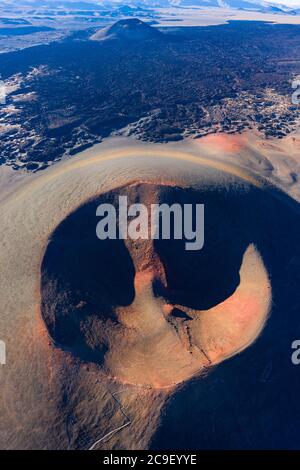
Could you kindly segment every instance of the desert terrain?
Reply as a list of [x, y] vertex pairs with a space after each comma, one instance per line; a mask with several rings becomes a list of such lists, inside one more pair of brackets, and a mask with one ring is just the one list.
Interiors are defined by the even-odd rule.
[[[0, 449], [136, 450], [141, 449], [299, 449], [299, 373], [291, 359], [291, 344], [299, 337], [300, 290], [300, 122], [299, 105], [300, 63], [300, 8], [256, 0], [197, 0], [197, 8], [191, 0], [130, 3], [89, 0], [75, 2], [67, 0], [2, 0], [0, 8], [0, 338], [6, 345], [6, 365], [0, 365]], [[96, 236], [97, 208], [101, 203], [117, 205], [120, 195], [148, 210], [155, 204], [204, 204], [204, 244], [198, 252], [185, 250], [186, 239], [131, 239], [101, 240]]]
[[193, 8], [184, 9], [176, 8], [162, 8], [158, 10], [161, 16], [160, 25], [163, 26], [184, 26], [204, 26], [224, 24], [231, 20], [244, 21], [258, 21], [271, 22], [275, 24], [300, 24], [300, 20], [299, 16], [295, 16], [280, 14], [265, 13], [254, 11], [239, 11], [228, 8], [211, 8], [207, 9], [203, 8]]

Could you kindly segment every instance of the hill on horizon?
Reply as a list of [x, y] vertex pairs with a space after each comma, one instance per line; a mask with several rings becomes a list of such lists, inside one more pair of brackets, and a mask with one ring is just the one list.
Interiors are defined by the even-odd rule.
[[120, 20], [109, 26], [100, 30], [91, 36], [90, 40], [98, 41], [109, 40], [113, 39], [146, 40], [159, 39], [164, 36], [159, 30], [137, 18], [132, 18], [128, 19]]

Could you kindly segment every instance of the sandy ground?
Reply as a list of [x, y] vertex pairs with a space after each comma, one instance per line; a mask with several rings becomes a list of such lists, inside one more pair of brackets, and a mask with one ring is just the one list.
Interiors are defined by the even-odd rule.
[[[53, 166], [59, 168], [70, 160], [77, 162], [96, 158], [107, 153], [113, 153], [116, 149], [122, 153], [129, 148], [135, 151], [145, 151], [151, 154], [152, 150], [161, 152], [170, 151], [180, 151], [192, 156], [200, 156], [221, 164], [225, 161], [246, 170], [250, 170], [256, 174], [262, 176], [281, 188], [296, 200], [300, 201], [300, 130], [280, 140], [276, 139], [264, 139], [259, 132], [251, 131], [236, 135], [218, 134], [212, 134], [200, 139], [186, 139], [180, 142], [164, 144], [155, 144], [144, 142], [128, 137], [111, 137], [74, 157], [68, 157]], [[46, 174], [54, 172], [52, 166], [41, 173], [36, 174], [13, 170], [9, 167], [0, 166], [0, 202], [28, 182], [37, 179]]]
[[[39, 314], [39, 286], [40, 264], [50, 234], [63, 218], [92, 196], [135, 181], [164, 181], [190, 184], [199, 178], [206, 184], [215, 179], [217, 174], [225, 174], [227, 178], [238, 178], [258, 186], [262, 185], [259, 176], [279, 186], [296, 199], [300, 201], [299, 164], [299, 136], [295, 135], [281, 141], [262, 141], [258, 135], [248, 134], [235, 136], [215, 135], [199, 140], [190, 140], [174, 144], [144, 144], [127, 138], [113, 138], [75, 157], [66, 159], [53, 167], [35, 175], [13, 172], [6, 168], [0, 168], [1, 200], [0, 208], [1, 226], [0, 249], [1, 271], [0, 276], [1, 298], [0, 330], [7, 347], [7, 364], [0, 368], [1, 395], [0, 408], [2, 416], [0, 427], [0, 448], [88, 448], [102, 435], [110, 431], [112, 425], [121, 426], [123, 418], [108, 391], [119, 386], [115, 381], [107, 378], [94, 366], [79, 365], [68, 354], [64, 355], [52, 346]], [[123, 405], [135, 423], [128, 433], [114, 436], [106, 446], [120, 448], [145, 448], [159, 420], [159, 413], [168, 394], [124, 383]], [[259, 322], [254, 326], [253, 337], [247, 339], [247, 344], [255, 339], [263, 324]], [[255, 255], [251, 262], [260, 264], [262, 260]], [[68, 397], [68, 407], [63, 402], [63, 395]], [[262, 270], [261, 279], [267, 281]], [[259, 175], [258, 180], [251, 173]]]
[[252, 131], [239, 135], [235, 135], [215, 134], [196, 141], [196, 145], [202, 153], [214, 159], [223, 158], [227, 161], [243, 168], [248, 169], [253, 173], [259, 175], [284, 191], [296, 200], [300, 202], [300, 130], [281, 140], [275, 139], [265, 139], [261, 138], [260, 134]]
[[255, 12], [245, 12], [231, 9], [221, 8], [213, 8], [205, 9], [192, 7], [183, 9], [179, 8], [166, 8], [158, 10], [163, 19], [158, 22], [162, 26], [206, 26], [224, 24], [231, 20], [263, 21], [273, 22], [279, 24], [300, 24], [300, 16], [285, 15], [277, 14], [267, 14]]

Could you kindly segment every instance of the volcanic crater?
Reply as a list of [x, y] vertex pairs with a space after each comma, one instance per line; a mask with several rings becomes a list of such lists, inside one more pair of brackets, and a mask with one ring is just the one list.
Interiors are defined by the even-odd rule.
[[[261, 191], [252, 185], [238, 191], [225, 186], [196, 188], [146, 183], [133, 183], [124, 187], [118, 188], [89, 200], [64, 219], [50, 236], [41, 267], [41, 313], [50, 335], [57, 346], [68, 351], [80, 360], [95, 363], [109, 375], [127, 383], [140, 384], [158, 388], [171, 387], [197, 374], [203, 373], [210, 367], [244, 348], [257, 337], [268, 314], [271, 292], [267, 271], [259, 251], [260, 240], [264, 235], [264, 227], [258, 225], [254, 218], [261, 220], [259, 214]], [[142, 203], [148, 208], [153, 204], [179, 204], [182, 208], [186, 204], [205, 204], [205, 243], [201, 250], [188, 252], [185, 248], [186, 239], [177, 240], [172, 231], [170, 240], [133, 239], [99, 240], [96, 235], [96, 211], [99, 204], [110, 203], [117, 208], [119, 196], [127, 196], [129, 204]]]

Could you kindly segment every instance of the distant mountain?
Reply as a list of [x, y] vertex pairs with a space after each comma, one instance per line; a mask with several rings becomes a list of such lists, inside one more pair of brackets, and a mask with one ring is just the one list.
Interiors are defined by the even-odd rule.
[[164, 35], [160, 31], [146, 23], [136, 18], [132, 18], [118, 21], [112, 25], [106, 28], [104, 28], [94, 34], [91, 39], [95, 41], [99, 41], [115, 39], [140, 40], [158, 39]]
[[211, 7], [218, 8], [230, 8], [247, 11], [254, 11], [266, 13], [291, 14], [293, 15], [300, 14], [300, 4], [294, 7], [288, 6], [290, 0], [283, 0], [279, 3], [268, 0], [2, 0], [1, 5], [9, 8], [13, 7], [30, 6], [36, 8], [46, 8], [71, 9], [90, 11], [94, 10], [102, 12], [106, 10], [111, 11], [123, 9], [126, 15], [126, 8], [138, 10], [144, 7], [155, 10], [160, 7], [196, 7], [207, 8]]
[[[283, 4], [272, 3], [271, 1], [257, 0], [138, 0], [135, 5], [142, 5], [153, 8], [158, 7], [189, 7], [196, 6], [206, 8], [210, 7], [219, 8], [230, 8], [249, 11], [256, 11], [265, 13], [296, 14], [300, 14], [300, 8], [296, 7], [294, 8], [287, 6], [283, 0]], [[123, 2], [113, 0], [104, 2], [104, 4], [118, 4]], [[133, 4], [130, 0], [126, 3]]]
[[[232, 8], [241, 10], [256, 11], [267, 13], [296, 14], [296, 10], [287, 6], [283, 4], [283, 5], [272, 3], [267, 2], [260, 0], [219, 0], [218, 2], [220, 7], [223, 4]], [[204, 4], [204, 2], [200, 0], [199, 4], [200, 3]]]

